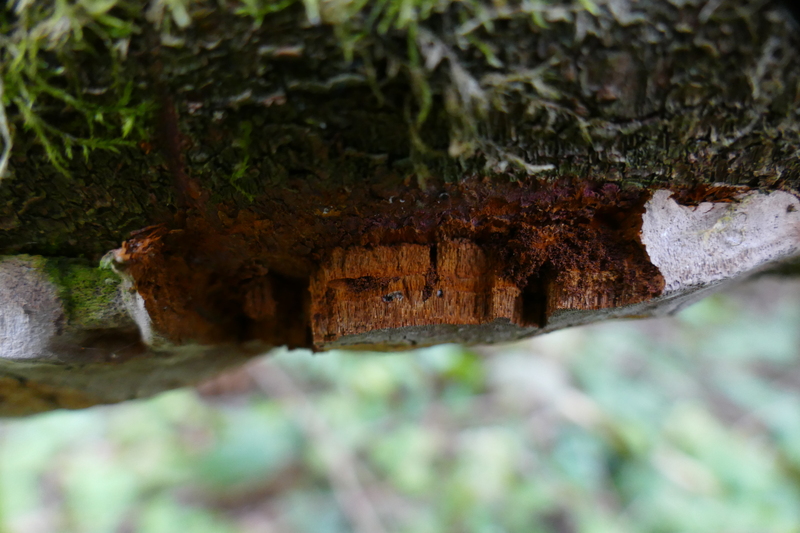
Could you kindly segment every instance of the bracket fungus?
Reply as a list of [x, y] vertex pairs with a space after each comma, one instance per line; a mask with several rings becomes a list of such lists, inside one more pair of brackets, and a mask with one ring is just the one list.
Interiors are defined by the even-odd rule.
[[664, 0], [529, 3], [443, 2], [322, 3], [280, 2], [263, 9], [203, 0], [184, 1], [179, 24], [141, 0], [57, 12], [51, 2], [33, 0], [0, 7], [0, 59], [5, 67], [0, 85], [0, 346], [0, 414], [19, 414], [125, 400], [196, 382], [279, 345], [321, 351], [332, 349], [396, 350], [447, 342], [476, 343], [504, 342], [605, 319], [668, 314], [722, 286], [785, 262], [800, 253], [800, 121], [796, 112], [800, 66], [798, 33], [780, 4], [741, 0], [710, 4]]
[[[111, 255], [112, 270], [92, 269], [82, 264], [25, 256], [5, 257], [0, 262], [0, 371], [10, 380], [3, 397], [4, 413], [15, 414], [61, 407], [77, 407], [143, 396], [207, 377], [280, 344], [319, 350], [340, 349], [396, 350], [447, 342], [484, 343], [510, 341], [571, 326], [613, 318], [656, 316], [672, 312], [721, 287], [797, 255], [800, 250], [800, 200], [786, 192], [741, 192], [727, 201], [680, 205], [667, 190], [659, 190], [632, 214], [639, 231], [599, 232], [589, 248], [576, 247], [569, 239], [590, 231], [599, 221], [528, 226], [520, 220], [468, 239], [463, 227], [450, 239], [435, 231], [436, 242], [331, 247], [306, 281], [286, 278], [252, 266], [253, 257], [228, 253], [234, 246], [191, 247], [182, 233], [171, 249], [170, 233], [159, 227], [138, 234]], [[535, 207], [519, 210], [521, 215], [540, 212]], [[220, 235], [201, 242], [225, 241]]]

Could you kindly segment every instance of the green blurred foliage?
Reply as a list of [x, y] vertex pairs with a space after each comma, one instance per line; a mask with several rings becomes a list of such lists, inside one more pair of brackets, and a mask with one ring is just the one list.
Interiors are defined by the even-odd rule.
[[385, 532], [524, 533], [800, 533], [800, 283], [762, 285], [707, 299], [670, 319], [612, 323], [560, 332], [515, 345], [478, 349], [444, 346], [403, 354], [279, 352], [238, 376], [242, 385], [227, 393], [178, 390], [150, 400], [3, 422], [0, 428], [0, 532], [103, 533], [229, 532], [368, 533], [359, 514], [374, 515]]

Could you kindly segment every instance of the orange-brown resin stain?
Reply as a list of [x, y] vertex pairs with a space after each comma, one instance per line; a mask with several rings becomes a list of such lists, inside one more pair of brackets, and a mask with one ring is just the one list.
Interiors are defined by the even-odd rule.
[[596, 309], [646, 301], [661, 293], [663, 280], [637, 238], [647, 191], [624, 191], [615, 185], [581, 181], [505, 183], [474, 179], [428, 191], [413, 190], [401, 183], [382, 189], [319, 191], [303, 187], [285, 188], [242, 208], [222, 203], [178, 217], [174, 230], [159, 226], [141, 231], [125, 243], [122, 254], [157, 331], [175, 343], [210, 343], [261, 341], [266, 344], [317, 347], [345, 335], [379, 329], [438, 324], [482, 324], [501, 319], [522, 326], [545, 325], [549, 314], [561, 309]]

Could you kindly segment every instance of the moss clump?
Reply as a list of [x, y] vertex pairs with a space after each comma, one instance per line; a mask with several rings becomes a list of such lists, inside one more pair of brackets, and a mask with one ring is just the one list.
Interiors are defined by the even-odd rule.
[[[128, 50], [132, 40], [147, 34], [160, 34], [162, 46], [181, 46], [184, 32], [212, 9], [224, 9], [204, 0], [15, 0], [0, 9], [0, 178], [9, 158], [11, 141], [16, 127], [31, 131], [55, 168], [65, 174], [76, 149], [86, 156], [94, 149], [116, 150], [144, 138], [154, 106], [148, 94], [137, 94], [137, 85], [143, 82], [127, 63]], [[420, 139], [419, 133], [431, 110], [434, 96], [429, 79], [439, 62], [431, 60], [431, 45], [440, 55], [443, 43], [430, 43], [431, 34], [423, 27], [426, 20], [457, 7], [464, 25], [461, 48], [474, 48], [493, 66], [501, 66], [491, 46], [481, 40], [478, 29], [492, 32], [496, 23], [514, 16], [531, 17], [536, 24], [547, 25], [542, 15], [548, 2], [525, 3], [513, 12], [502, 3], [494, 5], [478, 1], [450, 0], [327, 0], [302, 0], [305, 16], [310, 24], [332, 26], [347, 59], [362, 58], [368, 62], [375, 39], [400, 38], [408, 45], [393, 58], [410, 79], [417, 110], [409, 114], [409, 135], [414, 145], [412, 156], [419, 167], [428, 149]], [[471, 154], [477, 146], [475, 127], [477, 112], [488, 104], [485, 95], [464, 88], [475, 80], [462, 79], [467, 71], [456, 64], [453, 54], [445, 53], [442, 60], [451, 62], [453, 94], [461, 95], [454, 124], [458, 139], [457, 155]], [[254, 26], [262, 26], [266, 17], [299, 4], [301, 0], [244, 0], [230, 9], [237, 15], [252, 18]], [[242, 160], [229, 180], [236, 188], [249, 163]]]
[[[130, 38], [140, 30], [135, 21], [141, 6], [124, 0], [56, 0], [52, 1], [18, 0], [0, 8], [0, 108], [0, 131], [3, 143], [1, 170], [8, 158], [13, 130], [19, 126], [34, 133], [35, 138], [44, 149], [51, 163], [61, 172], [66, 174], [66, 160], [71, 159], [76, 148], [85, 155], [97, 148], [115, 150], [121, 146], [131, 144], [132, 132], [143, 132], [146, 117], [151, 107], [147, 102], [133, 102], [134, 82], [124, 75], [123, 62], [126, 57]], [[89, 80], [81, 76], [79, 65], [89, 60], [98, 75]]]
[[70, 325], [85, 329], [99, 329], [125, 325], [130, 321], [125, 310], [120, 291], [121, 280], [117, 274], [110, 269], [93, 267], [80, 261], [57, 258], [47, 258], [37, 257], [35, 264], [45, 272], [58, 289]]

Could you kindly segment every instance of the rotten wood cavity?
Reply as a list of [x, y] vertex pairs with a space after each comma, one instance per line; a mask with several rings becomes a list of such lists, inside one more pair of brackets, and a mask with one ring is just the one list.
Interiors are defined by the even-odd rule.
[[[465, 182], [446, 191], [412, 192], [403, 197], [414, 209], [398, 209], [396, 201], [360, 205], [357, 214], [344, 208], [333, 215], [318, 209], [295, 222], [296, 240], [315, 243], [317, 248], [263, 246], [264, 228], [275, 228], [281, 221], [245, 211], [214, 225], [204, 218], [187, 219], [184, 229], [150, 228], [126, 242], [118, 257], [142, 299], [142, 304], [155, 329], [169, 343], [284, 345], [321, 350], [335, 348], [399, 349], [443, 342], [493, 342], [511, 340], [605, 317], [650, 315], [663, 305], [663, 297], [684, 305], [683, 295], [753, 271], [795, 253], [798, 201], [788, 193], [763, 194], [732, 187], [702, 187], [655, 191], [624, 191], [614, 186], [579, 181], [543, 186], [533, 181], [524, 185]], [[281, 262], [290, 255], [289, 264], [314, 266], [288, 274]]]
[[[444, 325], [469, 327], [502, 322], [520, 329], [519, 335], [547, 325], [549, 315], [560, 310], [591, 310], [643, 302], [660, 294], [664, 283], [637, 236], [647, 190], [621, 190], [618, 186], [581, 181], [506, 183], [471, 180], [427, 192], [400, 187], [384, 201], [355, 202], [363, 193], [353, 192], [354, 202], [339, 200], [340, 209], [330, 210], [331, 198], [307, 197], [305, 210], [296, 210], [290, 233], [279, 229], [288, 223], [283, 213], [252, 209], [226, 213], [220, 205], [215, 216], [187, 217], [176, 230], [160, 226], [144, 229], [127, 242], [116, 256], [121, 268], [131, 277], [156, 330], [173, 344], [259, 341], [264, 344], [328, 349], [340, 338], [377, 330]], [[443, 341], [438, 337], [398, 343], [398, 347]], [[452, 334], [446, 341], [459, 341], [458, 334]]]
[[313, 339], [316, 346], [320, 347], [345, 335], [363, 333], [371, 330], [423, 325], [453, 324], [474, 325], [500, 320], [521, 324], [523, 312], [520, 289], [501, 275], [503, 269], [491, 263], [481, 248], [470, 241], [459, 240], [439, 244], [382, 246], [368, 248], [336, 249], [312, 279], [310, 289]]
[[506, 273], [509, 269], [497, 255], [493, 258], [472, 241], [456, 240], [427, 245], [402, 245], [335, 249], [312, 279], [310, 289], [313, 339], [316, 347], [322, 347], [347, 335], [357, 335], [374, 330], [421, 326], [453, 325], [474, 326], [499, 321], [525, 328], [543, 328], [547, 323], [547, 315], [560, 310], [595, 310], [643, 302], [658, 294], [659, 277], [656, 273], [648, 292], [619, 283], [625, 272], [607, 270], [599, 271], [573, 269], [557, 273], [543, 266], [522, 286], [510, 280]]

